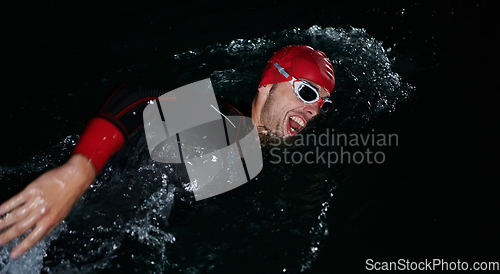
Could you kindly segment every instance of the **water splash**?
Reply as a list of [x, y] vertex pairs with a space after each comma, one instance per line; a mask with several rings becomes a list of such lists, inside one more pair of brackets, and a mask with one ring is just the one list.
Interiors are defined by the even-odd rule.
[[[322, 242], [328, 235], [327, 213], [336, 189], [335, 173], [323, 166], [299, 165], [268, 165], [255, 179], [239, 189], [200, 203], [194, 203], [188, 194], [186, 182], [180, 181], [176, 166], [156, 164], [150, 160], [144, 137], [137, 133], [110, 162], [64, 222], [47, 238], [28, 253], [25, 260], [13, 261], [8, 260], [8, 251], [15, 243], [0, 248], [0, 272], [7, 273], [30, 269], [52, 273], [90, 273], [98, 271], [129, 271], [156, 272], [177, 271], [193, 273], [239, 269], [235, 262], [253, 266], [259, 270], [298, 272], [310, 268], [321, 252]], [[400, 76], [392, 70], [393, 60], [381, 42], [368, 35], [365, 30], [351, 27], [339, 28], [313, 26], [307, 29], [293, 28], [252, 39], [236, 39], [226, 44], [218, 43], [160, 58], [158, 62], [129, 66], [105, 77], [105, 85], [114, 82], [135, 82], [144, 75], [161, 78], [165, 75], [176, 75], [169, 80], [174, 88], [210, 76], [217, 94], [234, 101], [253, 98], [263, 67], [274, 51], [288, 44], [306, 44], [325, 52], [332, 62], [335, 70], [337, 84], [334, 95], [337, 111], [337, 123], [366, 123], [381, 113], [394, 111], [398, 103], [408, 99], [415, 88], [403, 82]], [[19, 179], [25, 184], [31, 175], [58, 166], [68, 158], [77, 140], [78, 135], [69, 135], [49, 152], [34, 156], [31, 160], [12, 167], [0, 167], [0, 180], [13, 182]], [[281, 263], [269, 262], [269, 256], [278, 256]]]
[[51, 148], [50, 151], [33, 156], [30, 160], [20, 163], [15, 166], [0, 166], [0, 181], [11, 181], [13, 182], [24, 181], [19, 179], [31, 174], [35, 175], [39, 173], [58, 166], [66, 159], [68, 159], [80, 135], [69, 135]]
[[[321, 209], [319, 214], [317, 217], [318, 223], [310, 228], [309, 234], [311, 235], [309, 251], [307, 253], [302, 259], [302, 264], [300, 270], [302, 272], [308, 269], [310, 269], [315, 260], [317, 259], [320, 254], [321, 243], [323, 239], [329, 235], [328, 225], [326, 221], [327, 217], [327, 213], [334, 195], [334, 191], [337, 189], [337, 185], [333, 183], [333, 187], [329, 191], [329, 195], [323, 203], [321, 203]], [[325, 184], [329, 184], [326, 181]]]
[[51, 242], [57, 238], [61, 232], [66, 231], [66, 226], [63, 221], [59, 226], [52, 231], [49, 235], [45, 237], [24, 254], [20, 257], [14, 260], [10, 259], [10, 253], [14, 247], [18, 245], [32, 231], [30, 230], [21, 236], [13, 240], [0, 248], [0, 274], [11, 274], [22, 273], [31, 274], [40, 273], [43, 268], [43, 259], [46, 257], [48, 248]]
[[[300, 44], [309, 45], [324, 52], [330, 59], [335, 70], [336, 84], [334, 98], [337, 111], [343, 112], [349, 122], [366, 122], [372, 119], [382, 112], [391, 112], [395, 110], [397, 103], [407, 100], [412, 94], [414, 87], [402, 81], [401, 77], [391, 69], [394, 59], [390, 57], [390, 47], [387, 51], [381, 42], [372, 37], [362, 28], [345, 27], [339, 28], [313, 26], [307, 29], [296, 28], [284, 30], [264, 37], [249, 39], [235, 39], [226, 45], [214, 44], [198, 50], [193, 54], [189, 51], [175, 56], [175, 66], [191, 66], [195, 63], [207, 64], [203, 70], [212, 69], [210, 76], [213, 81], [215, 90], [218, 94], [236, 101], [245, 98], [252, 98], [255, 92], [262, 69], [273, 52], [284, 46], [291, 44]], [[245, 92], [234, 92], [236, 88]]]

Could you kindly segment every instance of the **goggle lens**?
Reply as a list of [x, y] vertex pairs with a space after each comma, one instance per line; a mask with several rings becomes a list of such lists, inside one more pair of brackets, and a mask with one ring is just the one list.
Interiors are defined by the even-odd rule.
[[[303, 84], [299, 86], [298, 94], [304, 102], [312, 103], [318, 100], [319, 98], [319, 94], [317, 90], [307, 85]], [[330, 99], [322, 99], [322, 103], [321, 108], [323, 112], [328, 112], [329, 108], [333, 106], [333, 104]]]
[[314, 102], [318, 97], [318, 93], [310, 87], [305, 85], [302, 85], [299, 89], [298, 93], [302, 98], [304, 100], [310, 102]]
[[333, 105], [334, 104], [330, 101], [324, 101], [321, 107], [322, 111], [326, 113]]

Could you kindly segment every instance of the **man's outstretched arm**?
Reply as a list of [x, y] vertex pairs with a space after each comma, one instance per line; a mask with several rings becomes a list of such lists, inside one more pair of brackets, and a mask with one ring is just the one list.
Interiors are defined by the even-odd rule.
[[11, 257], [16, 258], [20, 256], [55, 228], [69, 213], [74, 205], [89, 187], [111, 156], [121, 148], [128, 137], [142, 126], [142, 113], [149, 101], [154, 99], [169, 91], [162, 89], [151, 89], [140, 87], [123, 86], [116, 90], [95, 118], [90, 121], [79, 140], [70, 160], [60, 167], [46, 172], [27, 186], [24, 190], [7, 201], [0, 205], [0, 231], [6, 229], [0, 236], [0, 245], [7, 243], [33, 228], [30, 234], [17, 246], [11, 251]]

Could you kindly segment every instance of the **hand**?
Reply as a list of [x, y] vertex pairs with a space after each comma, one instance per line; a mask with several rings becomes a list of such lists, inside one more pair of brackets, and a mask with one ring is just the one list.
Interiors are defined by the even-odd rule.
[[28, 185], [24, 190], [7, 201], [0, 206], [0, 216], [5, 215], [0, 221], [0, 230], [11, 226], [0, 235], [0, 245], [7, 243], [34, 227], [30, 234], [19, 244], [11, 251], [11, 258], [17, 258], [23, 254], [45, 236], [49, 234], [69, 213], [71, 209], [91, 184], [96, 176], [95, 170], [87, 158], [80, 154], [72, 156], [68, 162], [61, 167], [48, 171]]

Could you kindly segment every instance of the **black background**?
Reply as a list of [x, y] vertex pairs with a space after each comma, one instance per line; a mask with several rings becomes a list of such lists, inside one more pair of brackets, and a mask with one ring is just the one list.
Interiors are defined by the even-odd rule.
[[[397, 128], [401, 134], [402, 145], [390, 153], [392, 160], [385, 165], [359, 173], [389, 178], [376, 185], [362, 185], [363, 178], [344, 178], [333, 201], [329, 217], [332, 228], [319, 257], [310, 272], [320, 273], [335, 269], [344, 272], [363, 271], [367, 258], [383, 261], [407, 258], [414, 260], [440, 258], [456, 261], [499, 261], [499, 219], [496, 169], [498, 164], [497, 147], [493, 142], [497, 140], [496, 87], [497, 72], [497, 27], [495, 7], [483, 1], [468, 1], [424, 3], [411, 1], [357, 3], [352, 1], [326, 3], [283, 1], [217, 2], [183, 1], [175, 3], [159, 2], [141, 4], [130, 2], [94, 5], [88, 4], [2, 3], [0, 43], [2, 104], [1, 165], [13, 165], [49, 148], [67, 135], [81, 132], [85, 124], [110, 94], [102, 91], [91, 94], [82, 94], [82, 83], [101, 78], [129, 65], [155, 59], [149, 45], [140, 41], [152, 36], [161, 37], [161, 50], [174, 54], [216, 42], [225, 43], [238, 38], [252, 38], [293, 27], [307, 28], [316, 24], [324, 27], [349, 25], [366, 29], [368, 33], [404, 57], [395, 63], [395, 70], [408, 82], [417, 88], [412, 100], [402, 104], [394, 114], [380, 118], [378, 128]], [[0, 202], [23, 187], [1, 184]], [[406, 71], [405, 61], [417, 66], [418, 70]], [[72, 104], [60, 104], [66, 98]], [[40, 108], [51, 111], [36, 113]]]

